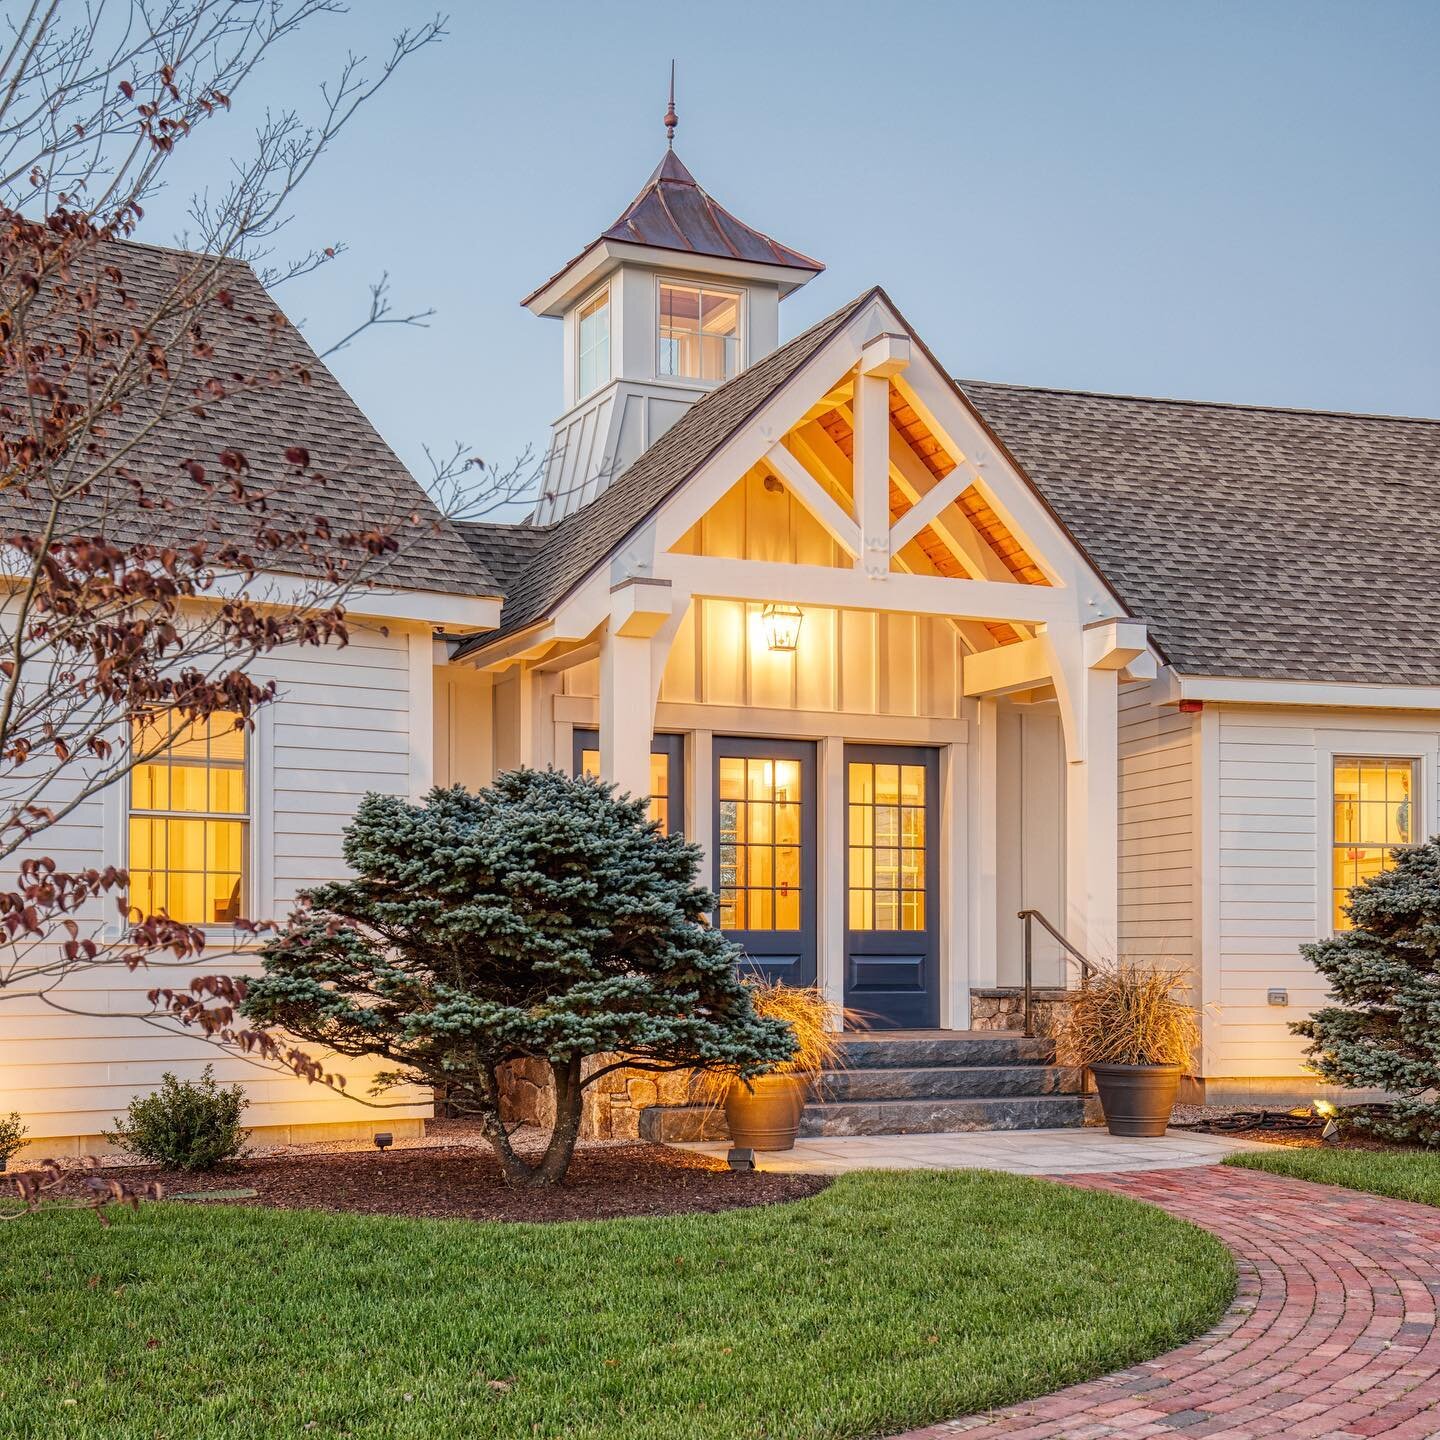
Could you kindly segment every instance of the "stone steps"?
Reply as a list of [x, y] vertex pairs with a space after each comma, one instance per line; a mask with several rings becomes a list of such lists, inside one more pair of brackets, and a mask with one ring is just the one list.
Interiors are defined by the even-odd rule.
[[[1054, 1042], [1005, 1032], [893, 1031], [846, 1035], [842, 1041], [843, 1064], [819, 1076], [801, 1120], [801, 1137], [880, 1135], [1078, 1127], [1099, 1117], [1096, 1101], [1079, 1093], [1081, 1074], [1072, 1068], [1055, 1065]], [[640, 1115], [641, 1138], [660, 1141], [727, 1139], [723, 1109], [699, 1106], [650, 1107]]]

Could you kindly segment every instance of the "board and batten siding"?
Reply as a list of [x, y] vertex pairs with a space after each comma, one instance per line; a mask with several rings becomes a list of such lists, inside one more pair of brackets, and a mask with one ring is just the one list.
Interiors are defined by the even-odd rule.
[[[1326, 984], [1298, 949], [1329, 931], [1332, 763], [1335, 755], [1409, 757], [1420, 761], [1419, 834], [1437, 831], [1437, 759], [1440, 755], [1440, 716], [1209, 707], [1204, 714], [1207, 802], [1215, 806], [1215, 824], [1207, 827], [1207, 873], [1218, 877], [1208, 901], [1207, 926], [1213, 933], [1213, 956], [1207, 968], [1206, 1077], [1278, 1077], [1302, 1075], [1304, 1041], [1290, 1034], [1287, 1025], [1326, 1002]], [[1288, 1006], [1270, 1006], [1267, 996], [1271, 988], [1288, 991]]]
[[1156, 682], [1140, 682], [1120, 686], [1118, 722], [1119, 782], [1118, 943], [1122, 958], [1196, 968], [1199, 955], [1197, 844], [1198, 751], [1196, 717], [1155, 703]]
[[[431, 637], [396, 626], [388, 632], [355, 621], [349, 646], [276, 650], [249, 667], [257, 679], [275, 679], [281, 698], [261, 712], [250, 741], [249, 915], [265, 918], [285, 915], [300, 889], [347, 873], [341, 854], [341, 831], [366, 791], [413, 795], [428, 787], [431, 746]], [[21, 995], [0, 1004], [0, 1112], [19, 1110], [36, 1142], [55, 1154], [89, 1149], [137, 1093], [157, 1088], [165, 1071], [193, 1080], [210, 1062], [219, 1081], [243, 1083], [250, 1102], [245, 1124], [300, 1138], [311, 1126], [341, 1123], [386, 1128], [431, 1114], [428, 1096], [399, 1108], [373, 1109], [143, 1017], [149, 1009], [144, 992], [160, 984], [182, 989], [193, 973], [255, 973], [217, 934], [205, 959], [179, 968], [151, 966], [129, 974], [120, 967], [88, 972], [60, 989], [54, 997], [74, 1014]], [[92, 800], [37, 841], [37, 846], [67, 865], [112, 863], [123, 851], [125, 826], [123, 789], [117, 786]], [[333, 1064], [352, 1092], [365, 1096], [374, 1067], [348, 1060]]]

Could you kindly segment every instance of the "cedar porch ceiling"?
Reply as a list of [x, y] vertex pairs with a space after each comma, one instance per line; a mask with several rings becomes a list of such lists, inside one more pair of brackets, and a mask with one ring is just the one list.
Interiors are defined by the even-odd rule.
[[[955, 502], [987, 545], [1019, 583], [1048, 586], [1049, 581], [974, 485], [965, 489]], [[890, 423], [938, 482], [955, 469], [955, 463], [904, 397], [892, 385], [889, 389]], [[957, 579], [970, 579], [932, 527], [926, 526], [914, 538], [939, 575]], [[853, 462], [853, 429], [839, 409], [833, 409], [821, 417], [818, 422], [840, 450]], [[983, 624], [998, 646], [1019, 642], [1021, 636], [1009, 623], [987, 621]], [[909, 506], [906, 498], [892, 479], [889, 486], [889, 511], [892, 525]]]

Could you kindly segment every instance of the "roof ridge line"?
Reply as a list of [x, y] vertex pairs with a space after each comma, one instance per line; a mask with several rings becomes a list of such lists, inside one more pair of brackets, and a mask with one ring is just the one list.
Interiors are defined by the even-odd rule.
[[1155, 396], [1048, 385], [1038, 385], [971, 378], [952, 377], [961, 388], [972, 385], [1032, 393], [1093, 398], [1133, 403], [1294, 415], [1394, 422], [1410, 424], [1440, 425], [1440, 417], [1360, 411], [1336, 410], [1307, 406], [1288, 406], [1250, 402], [1196, 399], [1170, 396]]

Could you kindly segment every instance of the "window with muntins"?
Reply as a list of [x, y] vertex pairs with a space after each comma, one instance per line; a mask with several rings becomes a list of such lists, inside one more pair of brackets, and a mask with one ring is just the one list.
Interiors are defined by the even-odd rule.
[[[659, 823], [662, 833], [669, 835], [673, 779], [670, 754], [655, 750], [650, 757], [649, 819]], [[596, 779], [601, 776], [600, 753], [598, 749], [586, 747], [581, 752], [581, 775]]]
[[925, 931], [926, 768], [922, 765], [880, 764], [851, 761], [848, 766], [848, 924], [852, 931]]
[[177, 922], [201, 925], [231, 923], [240, 917], [246, 877], [246, 846], [249, 817], [246, 772], [247, 730], [238, 727], [239, 715], [221, 711], [206, 719], [188, 723], [170, 711], [136, 718], [132, 723], [132, 747], [142, 753], [159, 752], [132, 770], [129, 779], [128, 862], [132, 911], [138, 915], [164, 912]]
[[705, 287], [661, 283], [660, 290], [659, 349], [658, 373], [662, 376], [723, 382], [737, 373], [739, 366], [739, 324], [740, 296], [735, 292], [709, 289]]
[[607, 288], [581, 307], [578, 317], [577, 398], [583, 398], [610, 378], [611, 371], [609, 314], [608, 310], [609, 296]]
[[1418, 762], [1411, 758], [1357, 757], [1336, 756], [1333, 763], [1332, 919], [1337, 932], [1353, 928], [1344, 911], [1352, 887], [1392, 867], [1391, 848], [1412, 843], [1415, 829], [1414, 804], [1418, 789]]
[[799, 930], [802, 921], [801, 850], [802, 821], [801, 762], [795, 759], [758, 757], [723, 757], [718, 760], [720, 926], [727, 930]]

